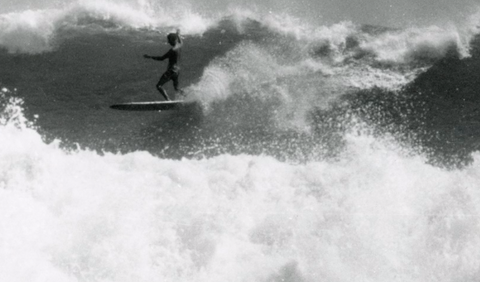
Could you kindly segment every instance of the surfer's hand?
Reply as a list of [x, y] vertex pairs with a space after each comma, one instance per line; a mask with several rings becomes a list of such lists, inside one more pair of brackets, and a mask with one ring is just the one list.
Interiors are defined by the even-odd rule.
[[143, 57], [148, 59], [152, 57], [146, 54], [144, 54]]

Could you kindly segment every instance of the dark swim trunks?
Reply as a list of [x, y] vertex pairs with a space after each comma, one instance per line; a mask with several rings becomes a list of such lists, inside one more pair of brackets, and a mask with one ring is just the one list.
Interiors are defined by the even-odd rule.
[[176, 89], [178, 86], [178, 84], [179, 72], [172, 69], [168, 69], [161, 77], [158, 83], [158, 85], [162, 86], [163, 85], [169, 81], [172, 80], [175, 87]]

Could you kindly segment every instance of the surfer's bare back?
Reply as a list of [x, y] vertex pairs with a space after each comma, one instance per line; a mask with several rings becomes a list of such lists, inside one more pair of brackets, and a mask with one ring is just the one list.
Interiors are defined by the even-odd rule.
[[167, 41], [172, 47], [169, 51], [162, 56], [152, 56], [145, 54], [144, 57], [145, 58], [162, 61], [168, 58], [168, 65], [167, 69], [158, 82], [156, 87], [160, 93], [164, 96], [165, 100], [169, 101], [171, 100], [167, 94], [166, 90], [163, 87], [163, 85], [172, 79], [174, 88], [177, 92], [181, 92], [179, 85], [179, 75], [180, 67], [179, 65], [181, 53], [181, 49], [183, 45], [183, 42], [180, 33], [179, 28], [176, 33], [171, 33], [167, 35]]

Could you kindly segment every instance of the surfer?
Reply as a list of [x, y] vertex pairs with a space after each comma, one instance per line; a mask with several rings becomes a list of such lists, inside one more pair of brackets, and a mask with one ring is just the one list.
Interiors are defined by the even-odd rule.
[[165, 100], [169, 101], [171, 100], [167, 94], [166, 90], [163, 87], [163, 85], [172, 79], [174, 88], [178, 92], [182, 92], [179, 87], [179, 74], [180, 68], [179, 66], [181, 51], [183, 44], [179, 28], [176, 33], [171, 33], [167, 35], [167, 41], [172, 47], [169, 51], [162, 56], [150, 56], [145, 53], [144, 58], [156, 60], [161, 61], [168, 59], [168, 65], [167, 69], [158, 82], [156, 87], [160, 93], [164, 96]]

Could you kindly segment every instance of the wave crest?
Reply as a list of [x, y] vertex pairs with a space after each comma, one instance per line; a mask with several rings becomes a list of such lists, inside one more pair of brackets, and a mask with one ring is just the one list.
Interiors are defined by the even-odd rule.
[[55, 44], [55, 37], [61, 28], [88, 28], [93, 26], [98, 27], [105, 31], [112, 29], [127, 28], [139, 29], [144, 28], [156, 30], [175, 27], [180, 28], [184, 34], [200, 34], [210, 27], [211, 20], [207, 19], [187, 8], [174, 11], [162, 8], [153, 8], [146, 3], [133, 5], [125, 3], [117, 3], [107, 0], [100, 1], [84, 1], [68, 5], [61, 9], [28, 10], [4, 14], [0, 14], [0, 43], [9, 53], [26, 53], [35, 54], [54, 50]]

